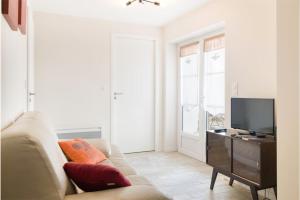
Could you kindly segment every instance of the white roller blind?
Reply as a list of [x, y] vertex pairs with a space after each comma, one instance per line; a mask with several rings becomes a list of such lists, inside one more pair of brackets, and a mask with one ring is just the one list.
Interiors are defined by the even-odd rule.
[[199, 42], [195, 42], [184, 46], [180, 48], [180, 57], [183, 57], [188, 56], [193, 54], [197, 54], [199, 51]]
[[214, 37], [208, 38], [204, 41], [204, 52], [208, 52], [217, 50], [225, 48], [225, 35], [223, 34], [215, 36]]

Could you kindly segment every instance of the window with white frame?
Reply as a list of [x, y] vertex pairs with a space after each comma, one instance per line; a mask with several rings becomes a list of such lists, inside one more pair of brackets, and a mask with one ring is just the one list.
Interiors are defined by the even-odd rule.
[[206, 110], [207, 128], [208, 130], [224, 128], [225, 114], [225, 37], [223, 34], [210, 38], [206, 39], [204, 42], [204, 96], [205, 96], [204, 100], [205, 110]]
[[180, 47], [180, 99], [181, 133], [191, 135], [198, 136], [205, 133], [205, 129], [211, 130], [214, 129], [224, 128], [225, 114], [225, 36], [223, 34], [208, 38], [203, 38], [195, 42]]
[[181, 81], [180, 79], [181, 85], [181, 107], [182, 129], [182, 133], [188, 134], [197, 135], [199, 131], [198, 132], [199, 126], [199, 43], [198, 42], [183, 46], [180, 50], [180, 71], [181, 77], [180, 75]]

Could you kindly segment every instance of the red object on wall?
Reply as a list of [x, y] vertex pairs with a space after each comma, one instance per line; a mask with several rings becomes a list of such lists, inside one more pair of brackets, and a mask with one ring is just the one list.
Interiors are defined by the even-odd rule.
[[19, 0], [19, 11], [18, 20], [19, 28], [22, 34], [26, 34], [27, 26], [27, 1], [25, 0]]
[[2, 13], [4, 17], [8, 23], [11, 29], [15, 31], [17, 31], [18, 27], [18, 17], [19, 11], [18, 13], [19, 7], [19, 0], [2, 0]]

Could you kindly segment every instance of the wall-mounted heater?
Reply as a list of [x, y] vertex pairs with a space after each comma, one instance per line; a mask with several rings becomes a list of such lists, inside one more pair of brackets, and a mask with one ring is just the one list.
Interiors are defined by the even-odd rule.
[[85, 139], [100, 138], [102, 137], [102, 131], [101, 127], [91, 127], [87, 128], [82, 128], [64, 129], [57, 129], [56, 132], [58, 136], [59, 139], [68, 139], [81, 138]]

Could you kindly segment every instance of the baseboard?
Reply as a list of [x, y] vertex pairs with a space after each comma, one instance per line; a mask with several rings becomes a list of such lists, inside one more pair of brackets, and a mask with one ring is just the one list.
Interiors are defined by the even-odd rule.
[[177, 152], [178, 151], [177, 147], [164, 147], [163, 150], [163, 152]]
[[179, 148], [178, 151], [179, 152], [193, 158], [198, 160], [202, 162], [205, 162], [202, 157], [202, 156], [197, 153], [191, 151], [183, 148]]

